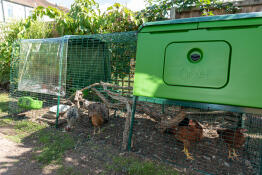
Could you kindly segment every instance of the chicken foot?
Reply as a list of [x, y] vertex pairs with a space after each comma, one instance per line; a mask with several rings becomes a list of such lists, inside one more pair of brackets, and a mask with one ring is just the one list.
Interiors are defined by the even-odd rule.
[[231, 149], [229, 149], [228, 152], [228, 159], [232, 159], [233, 160], [234, 159], [231, 154]]
[[182, 152], [184, 152], [188, 160], [189, 159], [194, 160], [194, 159], [190, 153], [189, 152], [187, 147], [185, 145], [184, 148]]
[[[102, 128], [98, 127], [98, 133], [96, 134], [100, 134], [101, 133], [101, 129]], [[94, 127], [93, 135], [94, 134], [95, 136], [96, 132], [96, 127]]]
[[236, 152], [234, 148], [232, 148], [232, 153], [230, 148], [229, 150], [229, 153], [228, 158], [234, 160], [234, 159], [238, 160], [238, 156], [239, 156]]
[[233, 159], [234, 157], [237, 161], [239, 156], [238, 154], [237, 154], [234, 148], [232, 148], [233, 152]]

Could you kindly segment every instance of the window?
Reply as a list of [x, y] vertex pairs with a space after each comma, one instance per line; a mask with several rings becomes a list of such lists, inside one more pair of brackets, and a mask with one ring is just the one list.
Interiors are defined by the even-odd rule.
[[29, 10], [29, 16], [31, 16], [33, 12], [33, 10]]
[[13, 7], [12, 6], [8, 6], [8, 16], [9, 18], [13, 17]]

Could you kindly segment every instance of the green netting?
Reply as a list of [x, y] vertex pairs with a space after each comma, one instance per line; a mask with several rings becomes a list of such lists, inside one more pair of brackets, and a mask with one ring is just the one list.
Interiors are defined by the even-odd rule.
[[[132, 123], [134, 132], [133, 137], [136, 141], [135, 147], [130, 147], [131, 150], [135, 151], [139, 150], [139, 154], [145, 155], [154, 159], [161, 160], [174, 165], [179, 168], [186, 168], [186, 174], [211, 174], [215, 175], [226, 174], [232, 174], [236, 175], [241, 174], [261, 174], [262, 146], [262, 132], [261, 128], [262, 124], [262, 114], [235, 112], [240, 109], [230, 106], [190, 102], [188, 101], [178, 101], [159, 98], [144, 97], [140, 96], [134, 97], [133, 114], [135, 118], [134, 122]], [[203, 133], [202, 139], [196, 141], [192, 141], [187, 146], [188, 142], [182, 142], [182, 140], [191, 140], [186, 138], [194, 138], [193, 129], [184, 132], [182, 139], [178, 137], [178, 130], [184, 126], [183, 123], [179, 123], [177, 127], [173, 127], [162, 130], [159, 124], [160, 123], [165, 126], [167, 120], [175, 120], [182, 109], [188, 113], [185, 117], [189, 120], [194, 120], [201, 126]], [[248, 130], [244, 134], [245, 142], [239, 145], [239, 135], [236, 134], [240, 128]], [[186, 144], [191, 157], [195, 160], [188, 159], [183, 148]], [[151, 116], [152, 121], [141, 119], [141, 114]], [[141, 103], [148, 108], [143, 112], [141, 112]], [[221, 137], [219, 130], [224, 132], [225, 137]], [[232, 155], [233, 148], [237, 155], [235, 158]], [[154, 117], [158, 115], [162, 117], [160, 122], [155, 124], [161, 118]], [[157, 133], [154, 127], [159, 128]], [[136, 102], [140, 104], [136, 106]]]
[[[35, 111], [33, 115], [38, 117], [42, 115], [55, 105], [60, 103], [60, 98], [62, 100], [70, 96], [76, 91], [94, 83], [105, 82], [110, 82], [122, 86], [133, 86], [134, 65], [136, 53], [136, 43], [137, 39], [136, 32], [123, 32], [125, 33], [102, 34], [78, 36], [66, 36], [59, 38], [23, 40], [16, 43], [14, 49], [11, 68], [10, 95], [12, 98], [9, 111], [11, 114], [25, 112], [31, 113]], [[25, 98], [31, 98], [43, 103], [42, 108], [37, 110], [30, 108], [30, 104], [27, 106], [17, 104], [20, 100]], [[90, 100], [100, 100], [96, 96], [90, 92], [84, 92], [84, 97]], [[124, 95], [131, 95], [133, 91], [121, 89], [116, 92], [118, 92]]]
[[[66, 67], [60, 67], [65, 64], [67, 60], [66, 57], [64, 57], [66, 49], [62, 50], [62, 46], [66, 48], [66, 46], [63, 42], [63, 37], [58, 39], [42, 40], [23, 40], [20, 45], [18, 72], [18, 90], [21, 91], [33, 92], [54, 95], [59, 95], [60, 83], [59, 85], [60, 78], [59, 74], [61, 69], [61, 95], [64, 96], [65, 94], [65, 89], [66, 83], [65, 85], [66, 75]], [[60, 54], [62, 54], [64, 58], [61, 58], [62, 63], [60, 66]]]

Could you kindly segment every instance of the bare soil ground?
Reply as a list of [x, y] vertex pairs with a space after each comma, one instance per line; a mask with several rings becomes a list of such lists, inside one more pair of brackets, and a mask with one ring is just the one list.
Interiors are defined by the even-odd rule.
[[[30, 148], [23, 147], [23, 145], [22, 144], [18, 144], [11, 141], [6, 138], [5, 139], [5, 135], [0, 133], [0, 143], [1, 147], [0, 152], [0, 174], [6, 174], [5, 172], [11, 172], [7, 174], [15, 174], [14, 173], [14, 169], [16, 168], [12, 165], [15, 164], [20, 160], [16, 158], [29, 151], [32, 149]], [[15, 171], [16, 173], [20, 173], [16, 171]], [[24, 166], [19, 166], [22, 167]], [[20, 161], [19, 163], [21, 163]], [[11, 173], [12, 171], [13, 173]]]
[[[92, 175], [99, 174], [128, 174], [128, 166], [119, 168], [121, 169], [112, 168], [112, 166], [116, 166], [121, 163], [115, 161], [115, 157], [128, 157], [135, 158], [139, 160], [152, 161], [168, 165], [180, 172], [188, 174], [199, 174], [200, 171], [215, 174], [234, 174], [239, 175], [243, 174], [253, 175], [258, 174], [260, 157], [259, 151], [258, 151], [261, 138], [251, 137], [252, 134], [257, 135], [260, 131], [255, 130], [261, 126], [253, 126], [251, 120], [255, 120], [255, 118], [250, 118], [246, 127], [249, 129], [253, 128], [250, 132], [245, 146], [237, 151], [240, 156], [238, 160], [228, 160], [228, 148], [218, 137], [215, 129], [223, 127], [229, 127], [230, 122], [224, 120], [224, 116], [188, 116], [199, 121], [204, 129], [204, 134], [205, 138], [196, 144], [192, 144], [189, 151], [193, 156], [195, 160], [187, 160], [183, 151], [183, 144], [177, 141], [172, 134], [161, 133], [155, 128], [156, 122], [150, 119], [147, 115], [137, 113], [134, 125], [134, 131], [132, 152], [129, 153], [121, 151], [122, 137], [125, 119], [125, 112], [117, 111], [116, 115], [112, 115], [115, 111], [111, 111], [111, 116], [109, 122], [104, 125], [101, 130], [101, 134], [93, 135], [93, 127], [87, 117], [85, 117], [77, 123], [74, 129], [69, 134], [75, 141], [73, 148], [65, 152], [62, 157], [61, 164], [52, 164], [44, 165], [33, 158], [39, 153], [35, 148], [39, 147], [38, 139], [40, 134], [37, 132], [23, 139], [21, 144], [13, 143], [4, 138], [3, 134], [0, 140], [1, 147], [0, 154], [0, 162], [5, 162], [0, 164], [0, 174], [6, 175], [21, 174], [88, 174]], [[0, 133], [8, 135], [15, 135], [15, 129], [11, 127], [0, 127]], [[36, 110], [31, 117], [29, 112], [24, 119], [31, 118], [35, 121], [34, 116], [40, 116], [44, 113], [42, 109], [38, 115]], [[54, 132], [55, 128], [47, 127], [45, 132]], [[262, 123], [260, 116], [255, 123]], [[61, 126], [59, 132], [64, 132], [64, 126]]]
[[[183, 169], [177, 169], [166, 164], [160, 164], [159, 162], [131, 152], [131, 153], [121, 151], [118, 146], [113, 145], [108, 142], [111, 136], [109, 136], [107, 132], [107, 137], [103, 137], [106, 127], [112, 127], [106, 124], [100, 135], [93, 135], [93, 128], [81, 128], [79, 123], [72, 133], [65, 133], [62, 126], [59, 130], [51, 127], [44, 128], [33, 133], [23, 138], [20, 143], [16, 143], [9, 140], [9, 138], [16, 137], [20, 134], [16, 126], [8, 125], [3, 126], [0, 122], [0, 142], [1, 146], [0, 153], [0, 175], [34, 175], [38, 174], [55, 175], [80, 175], [113, 174], [117, 175], [128, 174], [139, 174], [144, 175], [151, 174], [150, 169], [156, 171], [155, 167], [159, 165], [159, 169], [163, 169], [157, 174], [177, 174], [178, 171], [182, 172]], [[68, 137], [59, 138], [65, 136], [63, 133], [71, 136], [68, 138], [73, 138], [73, 142], [67, 141]], [[63, 147], [69, 145], [69, 149], [64, 152], [60, 151]], [[44, 146], [45, 142], [49, 142], [48, 147]], [[154, 162], [148, 164], [143, 162]], [[20, 120], [23, 121], [28, 119], [26, 118]], [[129, 162], [129, 160], [134, 160], [133, 162]], [[166, 171], [166, 169], [170, 169], [170, 171]], [[20, 123], [19, 128], [22, 127]], [[62, 154], [60, 158], [60, 153]], [[58, 158], [53, 157], [58, 156]]]
[[[176, 165], [176, 167], [181, 167], [186, 168], [192, 175], [192, 170], [199, 170], [203, 172], [207, 172], [213, 174], [233, 174], [237, 175], [242, 174], [250, 174], [248, 175], [258, 174], [258, 169], [259, 165], [255, 162], [259, 162], [259, 155], [253, 155], [256, 150], [254, 143], [252, 141], [256, 142], [256, 139], [249, 139], [247, 145], [242, 148], [237, 150], [238, 154], [240, 155], [238, 160], [228, 160], [228, 148], [218, 137], [215, 129], [222, 126], [220, 125], [229, 125], [227, 121], [222, 121], [225, 116], [216, 116], [216, 120], [214, 120], [213, 116], [196, 116], [192, 117], [198, 120], [204, 129], [204, 138], [198, 144], [192, 144], [189, 151], [193, 154], [194, 160], [187, 160], [183, 151], [183, 144], [175, 139], [173, 135], [166, 133], [161, 133], [155, 128], [156, 123], [148, 118], [148, 116], [141, 114], [137, 114], [137, 118], [134, 124], [133, 146], [132, 151], [137, 154], [144, 157], [162, 162], [166, 162], [170, 164]], [[112, 118], [103, 128], [103, 132], [101, 134], [94, 136], [95, 140], [108, 145], [112, 145], [121, 150], [122, 136], [124, 126], [125, 118], [118, 116], [116, 118]], [[81, 121], [78, 126], [82, 127], [76, 127], [72, 134], [76, 136], [86, 133], [92, 136], [93, 128], [91, 124]], [[197, 174], [197, 171], [193, 172]]]
[[[122, 152], [114, 146], [109, 144], [105, 144], [104, 140], [99, 140], [95, 137], [86, 135], [79, 136], [73, 149], [66, 151], [62, 157], [61, 164], [53, 163], [46, 165], [39, 162], [34, 158], [38, 152], [34, 149], [40, 145], [37, 142], [38, 134], [34, 134], [27, 138], [23, 140], [23, 143], [19, 144], [12, 142], [5, 138], [5, 135], [1, 134], [0, 137], [1, 148], [0, 153], [0, 175], [34, 175], [38, 174], [49, 175], [64, 175], [79, 174], [85, 175], [108, 174], [108, 175], [115, 174], [115, 175], [128, 174], [127, 168], [129, 168], [129, 166], [124, 167], [119, 165], [121, 169], [116, 169], [117, 165], [115, 163], [116, 157], [121, 157], [126, 158], [122, 160], [126, 160], [128, 158], [140, 160], [145, 161], [150, 160], [144, 157], [140, 156], [133, 153]], [[48, 128], [48, 130], [55, 130], [52, 128]]]

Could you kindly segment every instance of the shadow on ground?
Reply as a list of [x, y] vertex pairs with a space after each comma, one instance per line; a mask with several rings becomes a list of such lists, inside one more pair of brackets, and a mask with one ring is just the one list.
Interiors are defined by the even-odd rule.
[[[216, 116], [194, 116], [193, 118], [200, 122], [205, 127], [204, 132], [208, 134], [198, 144], [192, 144], [189, 150], [195, 160], [187, 160], [183, 151], [183, 144], [177, 141], [174, 136], [166, 133], [160, 133], [155, 126], [156, 122], [149, 119], [145, 114], [138, 114], [134, 124], [133, 148], [131, 153], [121, 151], [122, 137], [125, 122], [124, 113], [118, 112], [120, 114], [111, 116], [109, 122], [102, 127], [101, 134], [94, 135], [91, 123], [85, 118], [78, 122], [72, 132], [63, 132], [64, 125], [57, 129], [49, 126], [45, 127], [41, 125], [29, 121], [27, 117], [13, 117], [5, 116], [0, 119], [0, 132], [10, 139], [20, 143], [5, 156], [6, 160], [0, 162], [0, 174], [5, 175], [22, 174], [20, 175], [37, 174], [89, 174], [93, 175], [98, 174], [134, 174], [138, 175], [157, 174], [173, 174], [168, 171], [162, 171], [161, 168], [166, 170], [165, 166], [162, 165], [158, 167], [154, 164], [145, 165], [139, 161], [127, 162], [133, 158], [137, 160], [155, 161], [168, 164], [181, 171], [186, 167], [186, 171], [191, 174], [199, 174], [192, 169], [196, 169], [215, 174], [256, 174], [259, 170], [260, 153], [257, 149], [262, 138], [249, 136], [245, 147], [238, 150], [239, 160], [231, 161], [227, 158], [228, 154], [228, 148], [224, 143], [212, 134], [216, 133], [217, 123], [224, 126], [223, 122], [217, 122], [224, 116], [213, 118]], [[258, 117], [250, 117], [247, 121], [246, 127], [251, 128], [249, 135], [257, 135], [257, 130], [254, 124], [262, 123], [262, 119]], [[256, 123], [247, 122], [249, 120], [256, 121]], [[158, 170], [163, 173], [157, 173]], [[29, 135], [27, 131], [30, 131]]]
[[[38, 130], [26, 136], [21, 138], [20, 143], [16, 144], [16, 151], [10, 153], [6, 158], [7, 161], [1, 161], [0, 172], [1, 175], [8, 175], [19, 174], [23, 175], [36, 174], [59, 174], [63, 175], [70, 174], [89, 174], [93, 175], [98, 174], [131, 174], [153, 174], [158, 172], [166, 172], [161, 174], [177, 174], [171, 169], [161, 165], [157, 169], [157, 164], [153, 163], [142, 164], [144, 160], [149, 160], [150, 156], [147, 159], [145, 155], [140, 155], [133, 153], [124, 152], [120, 150], [121, 146], [122, 136], [125, 118], [117, 117], [111, 119], [102, 129], [101, 135], [93, 135], [93, 128], [89, 122], [90, 121], [82, 122], [84, 121], [79, 122], [72, 132], [68, 133], [63, 131], [63, 127], [56, 129], [52, 127], [46, 127]], [[19, 128], [7, 122], [0, 126], [0, 131], [9, 137], [20, 135], [22, 130], [26, 131], [28, 127], [33, 127], [35, 126], [18, 124]], [[18, 121], [21, 123], [28, 121], [26, 118], [20, 121], [14, 117], [14, 121]], [[145, 119], [139, 119], [138, 122], [144, 123]], [[4, 121], [11, 118], [7, 116], [3, 118]]]

